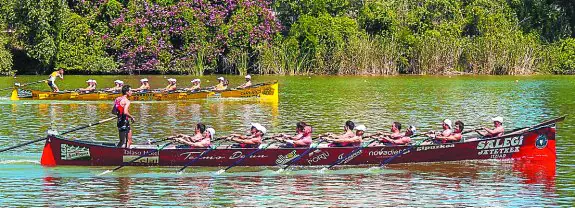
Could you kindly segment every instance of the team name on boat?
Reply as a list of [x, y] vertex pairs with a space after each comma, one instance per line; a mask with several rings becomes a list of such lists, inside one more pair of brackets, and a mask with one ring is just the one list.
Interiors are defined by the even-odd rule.
[[510, 147], [519, 146], [523, 144], [523, 138], [522, 136], [520, 137], [513, 137], [501, 139], [490, 140], [480, 141], [477, 146], [477, 150], [492, 149], [496, 149]]
[[311, 165], [311, 164], [319, 162], [319, 161], [327, 159], [330, 154], [328, 153], [330, 152], [325, 151], [324, 152], [320, 152], [322, 153], [316, 155], [311, 158], [307, 159], [308, 164]]
[[[127, 150], [125, 148], [124, 153], [124, 155], [143, 155], [148, 153], [148, 151], [144, 151], [132, 150], [131, 149]], [[159, 151], [157, 151], [155, 152], [150, 154], [150, 156], [157, 156], [159, 155]], [[153, 151], [155, 150], [151, 150], [149, 151]]]
[[519, 137], [514, 137], [499, 139], [492, 140], [480, 141], [477, 146], [477, 150], [480, 150], [477, 155], [499, 155], [499, 158], [503, 158], [506, 157], [506, 154], [511, 153], [520, 152], [520, 147], [523, 143], [523, 136]]
[[430, 145], [420, 146], [416, 148], [416, 151], [423, 151], [436, 149], [451, 148], [455, 147], [455, 145], [453, 144], [442, 144], [440, 145]]
[[[380, 149], [382, 150], [376, 151], [371, 151], [368, 153], [370, 157], [371, 156], [383, 156], [394, 155], [398, 154], [403, 150], [385, 150], [385, 148]], [[402, 154], [407, 154], [410, 152], [408, 151], [407, 151]]]

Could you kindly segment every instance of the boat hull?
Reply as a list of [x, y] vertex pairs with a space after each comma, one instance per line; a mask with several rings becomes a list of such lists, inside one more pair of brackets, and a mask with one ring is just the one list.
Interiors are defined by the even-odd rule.
[[[390, 163], [407, 163], [494, 159], [520, 159], [554, 161], [556, 157], [555, 146], [555, 125], [541, 128], [520, 134], [515, 134], [496, 138], [458, 143], [435, 145], [423, 145], [412, 148], [390, 161]], [[70, 140], [53, 136], [47, 138], [40, 164], [47, 166], [62, 165], [91, 166], [116, 166], [150, 152], [155, 152], [134, 162], [126, 165], [139, 166], [183, 166], [207, 149], [184, 148], [168, 147], [159, 151], [151, 146], [147, 148], [118, 148], [110, 144], [97, 143], [75, 140]], [[305, 151], [307, 148], [268, 148], [257, 153], [238, 164], [240, 166], [274, 166], [284, 164]], [[341, 165], [375, 165], [411, 147], [409, 146], [374, 146], [361, 149], [342, 162]], [[255, 148], [242, 149], [219, 147], [205, 155], [191, 166], [204, 166], [208, 167], [227, 166], [256, 150]], [[303, 156], [295, 165], [306, 166], [314, 166], [329, 165], [353, 151], [355, 147], [321, 147]]]
[[[236, 89], [221, 91], [180, 92], [159, 92], [133, 93], [129, 99], [139, 101], [158, 101], [181, 100], [187, 100], [209, 98], [245, 98], [256, 97], [261, 100], [278, 100], [279, 94], [279, 85], [277, 81], [265, 83], [256, 86], [244, 89]], [[119, 96], [119, 93], [96, 92], [92, 93], [70, 92], [64, 92], [58, 93], [46, 91], [30, 90], [22, 90], [14, 89], [10, 100], [81, 100], [86, 101], [109, 100], [113, 100]]]

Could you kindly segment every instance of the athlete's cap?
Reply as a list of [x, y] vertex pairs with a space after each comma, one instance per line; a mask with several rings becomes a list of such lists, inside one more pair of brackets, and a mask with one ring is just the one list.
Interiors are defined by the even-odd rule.
[[495, 121], [502, 123], [503, 123], [503, 118], [500, 116], [496, 116], [498, 117], [495, 117], [490, 120]]
[[115, 80], [114, 83], [122, 83], [122, 81], [120, 80]]
[[116, 83], [124, 85], [123, 84], [125, 83], [123, 81], [119, 80], [118, 79]]
[[190, 82], [194, 83], [192, 82], [201, 82], [201, 80], [199, 79], [194, 79]]
[[87, 83], [91, 83], [93, 81], [90, 79], [85, 82]]
[[355, 127], [355, 130], [360, 131], [366, 131], [367, 129], [365, 125], [359, 125]]
[[225, 79], [223, 77], [219, 77], [216, 79], [224, 81]]
[[255, 128], [265, 134], [267, 131], [267, 129], [265, 127], [258, 123], [251, 123], [251, 126]]
[[210, 133], [211, 137], [214, 137], [215, 135], [215, 129], [211, 128], [207, 128], [206, 131], [208, 131]]
[[448, 125], [451, 130], [452, 128], [452, 121], [450, 119], [446, 119], [442, 122], [447, 125]]
[[141, 82], [148, 82], [148, 79], [146, 78], [144, 78], [139, 81]]
[[417, 132], [416, 131], [416, 127], [411, 125], [410, 125], [408, 129], [413, 133]]
[[170, 79], [166, 79], [171, 82], [176, 82], [177, 80], [173, 78], [168, 78]]
[[249, 74], [244, 77], [247, 79], [251, 79], [251, 74], [250, 76]]

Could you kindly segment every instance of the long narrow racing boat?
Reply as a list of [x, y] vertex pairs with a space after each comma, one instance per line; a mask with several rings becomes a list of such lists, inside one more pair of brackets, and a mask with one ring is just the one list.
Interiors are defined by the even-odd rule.
[[[528, 127], [494, 138], [446, 144], [436, 144], [413, 146], [374, 146], [366, 147], [349, 156], [340, 164], [350, 165], [379, 164], [381, 161], [399, 155], [389, 163], [407, 163], [494, 159], [521, 159], [554, 161], [556, 157], [556, 130], [555, 126], [556, 122], [562, 121], [564, 117], [544, 122], [532, 127]], [[153, 145], [132, 145], [132, 149], [118, 148], [112, 143], [99, 143], [87, 141], [65, 139], [59, 136], [48, 136], [42, 153], [41, 164], [46, 166], [63, 165], [92, 166], [116, 166], [132, 160], [147, 153], [154, 152], [128, 165], [143, 166], [183, 166], [207, 149], [180, 148], [176, 146], [169, 146], [158, 151], [157, 146]], [[274, 166], [284, 164], [306, 151], [306, 148], [286, 148], [270, 147], [246, 158], [239, 166]], [[228, 146], [221, 146], [202, 157], [192, 166], [227, 166], [244, 157], [257, 149], [251, 148], [232, 148]], [[356, 147], [319, 147], [305, 155], [294, 165], [307, 166], [328, 165], [354, 151]]]
[[[277, 81], [271, 81], [273, 82], [260, 83], [244, 89], [233, 89], [221, 91], [214, 91], [204, 90], [191, 92], [187, 91], [162, 92], [158, 91], [140, 92], [133, 93], [130, 100], [147, 101], [180, 100], [200, 99], [205, 98], [241, 98], [256, 97], [262, 100], [278, 100], [279, 90]], [[20, 89], [21, 88], [15, 88], [12, 93], [11, 100], [84, 100], [88, 101], [103, 100], [112, 100], [121, 95], [117, 92], [82, 92], [70, 91], [56, 92]]]

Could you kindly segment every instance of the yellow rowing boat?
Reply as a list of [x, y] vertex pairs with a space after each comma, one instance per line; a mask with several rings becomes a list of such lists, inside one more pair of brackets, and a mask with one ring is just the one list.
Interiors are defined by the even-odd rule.
[[[257, 84], [247, 88], [241, 89], [232, 89], [221, 91], [207, 90], [193, 91], [195, 92], [179, 90], [171, 92], [152, 91], [144, 92], [137, 92], [133, 93], [130, 99], [140, 101], [158, 101], [181, 100], [185, 100], [209, 98], [248, 98], [253, 97], [262, 100], [268, 100], [273, 101], [278, 99], [279, 90], [277, 81]], [[88, 101], [105, 100], [113, 100], [121, 95], [117, 92], [106, 92], [102, 91], [92, 92], [82, 92], [72, 91], [54, 92], [34, 90], [28, 90], [17, 88], [12, 91], [11, 100], [84, 100]]]

